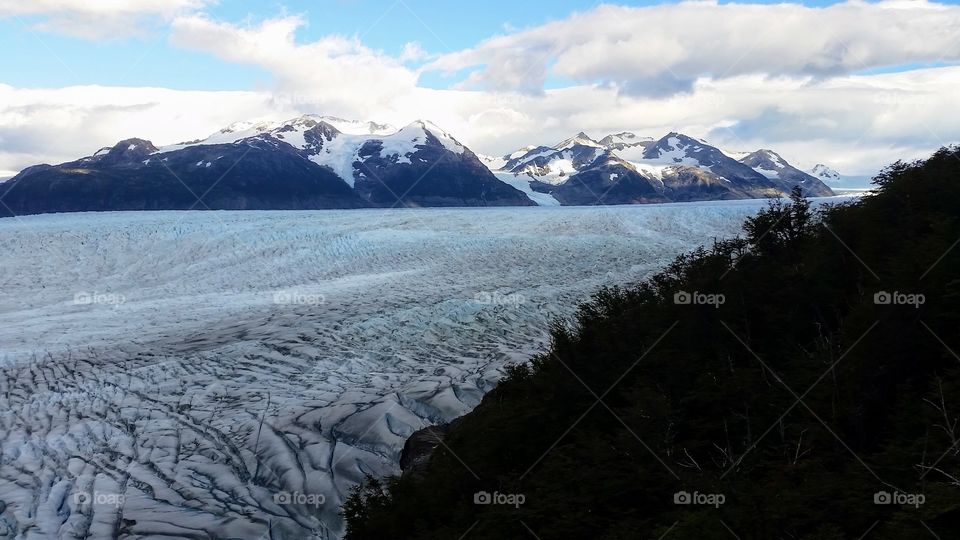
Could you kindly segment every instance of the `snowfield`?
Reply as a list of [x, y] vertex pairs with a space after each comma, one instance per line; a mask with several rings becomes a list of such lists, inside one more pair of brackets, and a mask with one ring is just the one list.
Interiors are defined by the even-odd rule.
[[413, 431], [469, 412], [502, 375], [504, 364], [523, 361], [546, 346], [549, 321], [568, 315], [599, 286], [640, 280], [684, 251], [739, 232], [741, 220], [765, 205], [761, 200], [620, 207], [382, 210], [299, 212], [160, 212], [44, 215], [0, 220], [0, 491], [0, 538], [337, 538], [343, 534], [339, 505], [365, 474], [396, 474], [404, 441]]

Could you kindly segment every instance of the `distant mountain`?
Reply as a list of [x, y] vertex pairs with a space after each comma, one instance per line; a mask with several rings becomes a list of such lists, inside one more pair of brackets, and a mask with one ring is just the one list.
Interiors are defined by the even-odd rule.
[[823, 164], [818, 164], [806, 172], [827, 184], [833, 189], [840, 191], [857, 191], [870, 190], [874, 188], [872, 175], [853, 175], [843, 174], [832, 168]]
[[582, 132], [551, 147], [528, 147], [498, 159], [488, 159], [484, 161], [503, 180], [508, 173], [514, 177], [513, 185], [522, 178], [529, 184], [529, 190], [551, 198], [557, 203], [567, 205], [620, 204], [655, 202], [755, 198], [786, 196], [797, 185], [809, 196], [828, 196], [834, 193], [818, 179], [793, 167], [775, 152], [767, 150], [731, 155], [701, 140], [673, 132], [659, 139], [638, 136], [628, 131], [609, 135], [597, 141]]
[[411, 206], [474, 206], [535, 205], [519, 190], [497, 179], [475, 154], [437, 126], [420, 120], [398, 130], [383, 124], [354, 122], [323, 116], [303, 116], [283, 123], [236, 123], [206, 138], [159, 148], [142, 139], [130, 139], [70, 163], [29, 167], [9, 181], [0, 211], [17, 215], [48, 212], [181, 209], [306, 209]]
[[599, 143], [605, 147], [615, 150], [621, 150], [625, 148], [640, 146], [645, 147], [650, 145], [656, 141], [651, 137], [641, 137], [629, 132], [623, 132], [609, 135], [601, 139]]
[[840, 174], [835, 170], [823, 164], [818, 164], [808, 171], [809, 174], [825, 182], [835, 182], [840, 180]]
[[829, 196], [833, 194], [829, 187], [820, 179], [802, 171], [790, 165], [779, 155], [771, 150], [762, 149], [752, 153], [740, 159], [740, 162], [750, 166], [754, 170], [779, 185], [782, 189], [789, 190], [798, 185], [805, 194], [812, 196]]
[[129, 139], [70, 163], [29, 167], [6, 182], [0, 215], [79, 211], [187, 209], [302, 209], [415, 206], [600, 205], [754, 198], [786, 196], [797, 185], [809, 196], [833, 195], [820, 176], [829, 172], [820, 165], [816, 176], [798, 170], [772, 150], [738, 153], [725, 152], [703, 141], [674, 131], [658, 139], [621, 131], [596, 140], [581, 132], [552, 146], [529, 146], [500, 157], [478, 156], [443, 129], [423, 119], [398, 129], [386, 124], [346, 120], [328, 116], [306, 115], [283, 122], [237, 122], [203, 139], [160, 147], [141, 139]]
[[[744, 222], [744, 236], [678, 257], [662, 272], [638, 284], [604, 289], [581, 305], [576, 320], [553, 326], [549, 350], [514, 365], [477, 407], [453, 423], [415, 432], [404, 449], [402, 477], [368, 478], [343, 506], [348, 540], [419, 540], [465, 536], [471, 540], [591, 539], [803, 539], [807, 540], [956, 538], [960, 525], [960, 456], [957, 452], [956, 406], [960, 377], [952, 351], [960, 350], [960, 297], [956, 296], [960, 257], [950, 251], [960, 234], [960, 148], [943, 148], [928, 160], [891, 169], [875, 195], [842, 207], [823, 206], [821, 217], [812, 219], [807, 204], [770, 208]], [[937, 301], [914, 303], [880, 289], [914, 286], [925, 271], [922, 290]], [[915, 494], [912, 504], [897, 504], [890, 493]], [[886, 281], [879, 283], [865, 268], [875, 269]], [[860, 255], [853, 257], [844, 247], [848, 242]], [[788, 414], [802, 402], [806, 411]]]

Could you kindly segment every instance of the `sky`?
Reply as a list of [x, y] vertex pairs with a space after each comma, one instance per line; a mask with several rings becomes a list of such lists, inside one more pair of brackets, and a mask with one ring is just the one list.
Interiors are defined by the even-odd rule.
[[624, 130], [655, 138], [676, 130], [733, 151], [772, 148], [801, 169], [824, 163], [847, 175], [869, 175], [895, 160], [921, 158], [944, 144], [960, 142], [960, 4], [914, 0], [827, 2], [596, 2], [583, 0], [451, 2], [413, 0], [0, 0], [0, 178], [33, 164], [66, 162], [133, 136], [161, 145], [200, 138], [240, 120], [281, 120], [311, 113], [403, 125], [420, 118], [434, 121], [476, 152], [498, 156], [526, 145], [552, 144], [582, 130], [595, 138]]

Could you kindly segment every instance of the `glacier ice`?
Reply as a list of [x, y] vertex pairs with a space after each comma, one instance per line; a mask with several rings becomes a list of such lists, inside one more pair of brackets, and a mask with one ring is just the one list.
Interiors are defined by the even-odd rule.
[[599, 286], [639, 281], [683, 251], [738, 232], [742, 219], [765, 204], [757, 200], [710, 203], [607, 207], [375, 210], [300, 212], [165, 212], [41, 215], [0, 221], [0, 461], [0, 535], [33, 538], [226, 536], [256, 538], [338, 538], [343, 532], [338, 506], [364, 474], [395, 474], [405, 438], [418, 429], [468, 412], [497, 381], [506, 363], [521, 362], [546, 346], [549, 321], [567, 316]]

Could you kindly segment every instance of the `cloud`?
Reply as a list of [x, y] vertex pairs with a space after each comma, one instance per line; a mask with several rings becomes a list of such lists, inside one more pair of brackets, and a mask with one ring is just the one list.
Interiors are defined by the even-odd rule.
[[[237, 120], [286, 119], [307, 112], [403, 125], [417, 118], [429, 118], [479, 153], [502, 154], [530, 144], [552, 144], [582, 130], [596, 137], [625, 130], [654, 137], [678, 130], [736, 151], [772, 147], [797, 166], [808, 167], [822, 161], [847, 174], [869, 174], [895, 159], [919, 157], [948, 142], [960, 141], [960, 67], [925, 68], [898, 73], [852, 75], [864, 66], [912, 59], [929, 63], [956, 57], [955, 46], [933, 47], [960, 38], [959, 8], [924, 3], [886, 4], [851, 3], [820, 9], [791, 6], [676, 4], [645, 8], [600, 7], [564, 20], [489, 39], [472, 48], [435, 58], [428, 69], [477, 68], [461, 85], [443, 90], [418, 87], [419, 70], [404, 64], [424, 58], [423, 48], [411, 41], [397, 58], [369, 47], [355, 37], [330, 35], [308, 42], [299, 41], [296, 34], [307, 22], [302, 16], [283, 16], [248, 25], [228, 24], [191, 11], [173, 16], [171, 43], [234, 63], [256, 65], [273, 74], [273, 87], [247, 92], [189, 92], [144, 88], [76, 87], [52, 90], [30, 90], [0, 86], [0, 170], [14, 170], [40, 162], [63, 162], [135, 135], [164, 144], [203, 137]], [[555, 74], [580, 82], [560, 89], [544, 89], [543, 81]], [[885, 43], [865, 26], [884, 23]], [[847, 35], [845, 24], [868, 30], [863, 36]], [[909, 41], [917, 32], [918, 21], [924, 22], [924, 40]]]
[[0, 18], [15, 17], [39, 30], [92, 40], [126, 38], [142, 33], [145, 26], [162, 22], [167, 23], [178, 16], [198, 10], [213, 2], [212, 0], [5, 0], [0, 0]]
[[614, 88], [582, 86], [547, 91], [542, 95], [410, 88], [379, 104], [376, 114], [357, 116], [280, 98], [285, 94], [273, 92], [195, 92], [142, 88], [74, 87], [55, 90], [29, 90], [0, 86], [0, 170], [18, 170], [37, 163], [73, 160], [128, 137], [143, 137], [161, 145], [203, 137], [237, 120], [288, 119], [307, 112], [326, 113], [403, 125], [421, 116], [435, 121], [477, 152], [499, 155], [529, 144], [552, 144], [582, 130], [597, 138], [613, 132], [628, 131], [655, 137], [677, 130], [732, 150], [752, 150], [770, 146], [795, 165], [806, 168], [823, 161], [846, 174], [871, 174], [896, 159], [921, 157], [944, 144], [960, 141], [960, 66], [869, 76], [848, 76], [822, 80], [800, 77], [743, 76], [718, 80], [700, 78], [689, 93], [662, 98], [623, 96]]
[[199, 92], [146, 88], [124, 88], [93, 86], [79, 86], [50, 90], [20, 89], [0, 84], [0, 170], [18, 170], [40, 163], [59, 163], [91, 154], [101, 147], [110, 146], [124, 138], [141, 137], [162, 144], [194, 139], [201, 135], [209, 134], [239, 118], [257, 119], [274, 112], [267, 94], [252, 92]]
[[433, 57], [435, 55], [432, 55], [425, 50], [419, 42], [409, 42], [404, 45], [402, 52], [399, 57], [399, 61], [403, 63], [422, 61]]
[[330, 111], [347, 116], [364, 117], [371, 116], [396, 99], [416, 87], [417, 73], [403, 65], [400, 60], [365, 46], [356, 38], [331, 35], [310, 43], [300, 44], [295, 39], [296, 31], [307, 23], [300, 15], [269, 19], [256, 26], [244, 27], [214, 21], [200, 15], [178, 17], [173, 24], [172, 42], [176, 45], [206, 52], [227, 61], [258, 66], [270, 71], [276, 80], [278, 99], [296, 105]]
[[488, 39], [472, 48], [443, 55], [423, 69], [447, 72], [476, 69], [467, 80], [470, 87], [539, 93], [550, 74], [587, 84], [608, 84], [626, 94], [661, 96], [690, 90], [696, 80], [707, 75], [715, 79], [748, 75], [831, 77], [873, 68], [919, 62], [960, 60], [960, 6], [919, 1], [870, 3], [855, 1], [818, 8], [794, 4], [767, 5], [705, 2], [689, 2], [642, 7], [602, 6], [555, 22]]

